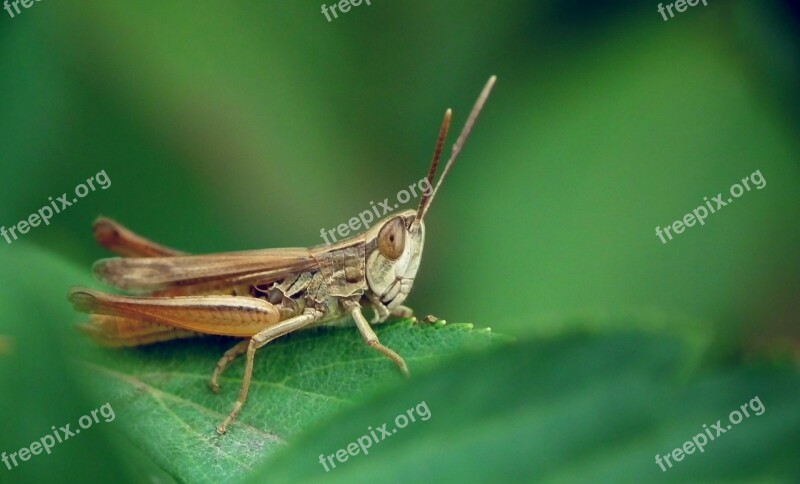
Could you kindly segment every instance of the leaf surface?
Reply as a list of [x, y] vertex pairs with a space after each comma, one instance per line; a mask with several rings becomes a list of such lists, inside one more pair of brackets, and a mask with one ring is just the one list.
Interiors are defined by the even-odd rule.
[[[270, 455], [301, 431], [354, 404], [378, 388], [407, 384], [393, 363], [364, 344], [356, 328], [318, 328], [289, 335], [260, 349], [256, 355], [252, 382], [246, 406], [225, 436], [219, 436], [214, 429], [228, 414], [238, 395], [243, 373], [243, 357], [233, 363], [223, 375], [220, 394], [212, 394], [207, 384], [218, 358], [239, 340], [224, 338], [202, 338], [123, 350], [95, 349], [85, 361], [86, 373], [106, 392], [110, 391], [120, 422], [135, 444], [178, 480], [189, 482], [211, 482], [234, 481], [242, 477], [256, 461]], [[468, 324], [416, 325], [407, 320], [377, 327], [380, 340], [404, 357], [413, 375], [454, 353], [482, 348], [505, 339], [486, 330], [475, 330]]]

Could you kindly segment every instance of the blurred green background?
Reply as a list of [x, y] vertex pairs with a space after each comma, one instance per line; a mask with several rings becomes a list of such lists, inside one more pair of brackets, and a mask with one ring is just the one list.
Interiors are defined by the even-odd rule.
[[[0, 165], [0, 225], [10, 226], [103, 169], [112, 186], [92, 193], [9, 246], [0, 239], [7, 334], [24, 335], [49, 327], [54, 339], [30, 338], [70, 351], [62, 336], [80, 316], [40, 325], [50, 303], [62, 313], [70, 277], [40, 268], [41, 253], [82, 275], [103, 252], [93, 244], [90, 223], [104, 214], [163, 244], [196, 253], [321, 244], [320, 229], [333, 227], [425, 176], [443, 111], [452, 106], [459, 129], [486, 78], [496, 73], [499, 82], [456, 167], [427, 217], [427, 240], [422, 266], [408, 303], [421, 315], [433, 314], [454, 322], [469, 322], [526, 340], [577, 329], [630, 329], [679, 335], [703, 343], [708, 359], [727, 361], [751, 354], [800, 353], [800, 232], [798, 50], [800, 8], [795, 1], [710, 1], [663, 22], [654, 2], [609, 1], [391, 2], [372, 0], [327, 23], [318, 2], [99, 2], [69, 4], [43, 0], [12, 19], [0, 10]], [[768, 182], [665, 245], [653, 233], [758, 169]], [[45, 382], [64, 379], [43, 368], [30, 373]], [[8, 395], [3, 403], [17, 409], [20, 402]], [[6, 405], [3, 419], [19, 418]], [[72, 412], [47, 424], [70, 421]], [[19, 439], [38, 435], [28, 428]]]

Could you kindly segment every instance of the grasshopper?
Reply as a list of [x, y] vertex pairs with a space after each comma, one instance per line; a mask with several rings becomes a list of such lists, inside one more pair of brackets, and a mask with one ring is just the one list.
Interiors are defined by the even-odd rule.
[[[417, 210], [410, 209], [389, 216], [364, 232], [334, 244], [303, 248], [268, 249], [201, 255], [190, 255], [149, 241], [110, 219], [100, 218], [93, 224], [94, 235], [99, 244], [122, 257], [98, 260], [92, 270], [100, 281], [133, 294], [129, 296], [114, 295], [79, 287], [71, 289], [69, 299], [77, 310], [91, 314], [90, 322], [78, 327], [102, 345], [113, 347], [129, 347], [203, 335], [219, 335], [242, 338], [237, 344], [224, 353], [214, 369], [209, 385], [213, 393], [219, 393], [219, 377], [238, 356], [246, 354], [245, 370], [239, 394], [229, 415], [216, 429], [223, 435], [240, 412], [247, 398], [256, 351], [275, 339], [294, 331], [336, 323], [350, 317], [367, 344], [393, 361], [407, 377], [408, 367], [401, 356], [381, 343], [370, 325], [384, 322], [391, 316], [411, 318], [413, 311], [402, 304], [410, 293], [420, 264], [425, 235], [424, 218], [444, 180], [454, 164], [496, 80], [492, 75], [481, 92], [455, 144], [436, 186], [431, 190], [450, 123], [452, 111], [448, 109], [444, 116], [427, 178], [429, 188], [423, 192]], [[369, 323], [362, 312], [363, 307], [371, 308], [374, 316]]]

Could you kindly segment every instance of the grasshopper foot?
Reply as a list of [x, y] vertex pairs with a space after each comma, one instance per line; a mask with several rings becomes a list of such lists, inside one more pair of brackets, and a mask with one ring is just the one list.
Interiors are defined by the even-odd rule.
[[218, 426], [216, 430], [219, 435], [224, 435], [230, 425], [237, 416], [241, 409], [244, 403], [237, 401], [234, 405], [233, 409], [227, 418]]
[[410, 375], [407, 365], [402, 357], [398, 354], [389, 348], [385, 346], [376, 340], [368, 340], [368, 345], [375, 349], [393, 361], [398, 367], [401, 372], [407, 379]]
[[412, 308], [405, 306], [401, 305], [396, 307], [391, 310], [391, 314], [393, 317], [405, 319], [414, 317], [414, 312]]

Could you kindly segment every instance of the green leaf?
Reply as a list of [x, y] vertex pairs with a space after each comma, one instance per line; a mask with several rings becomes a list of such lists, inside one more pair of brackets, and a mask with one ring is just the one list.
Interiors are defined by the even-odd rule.
[[[220, 395], [212, 394], [207, 383], [219, 357], [238, 340], [224, 338], [204, 338], [123, 350], [97, 350], [90, 352], [85, 364], [90, 378], [100, 384], [118, 413], [118, 419], [136, 445], [179, 481], [196, 482], [232, 481], [242, 477], [259, 460], [271, 454], [301, 431], [354, 404], [379, 387], [403, 386], [404, 380], [393, 363], [364, 344], [355, 328], [323, 328], [290, 335], [266, 346], [257, 352], [251, 388], [245, 407], [226, 435], [218, 436], [214, 429], [227, 415], [237, 397], [243, 374], [243, 359], [238, 360], [223, 375]], [[432, 366], [447, 355], [481, 348], [504, 339], [486, 330], [474, 330], [467, 324], [416, 325], [407, 320], [375, 328], [381, 341], [404, 357], [413, 375]]]
[[[796, 369], [769, 366], [720, 368], [713, 371], [685, 363], [692, 350], [680, 340], [632, 332], [616, 332], [609, 334], [574, 334], [537, 342], [527, 342], [469, 358], [415, 380], [414, 385], [389, 392], [343, 414], [332, 424], [306, 433], [251, 475], [251, 482], [307, 482], [325, 479], [342, 482], [649, 482], [653, 480], [702, 481], [725, 479], [797, 481], [800, 421], [796, 403], [800, 398], [800, 376]], [[667, 454], [720, 419], [727, 423], [729, 413], [759, 396], [765, 410], [759, 415], [752, 414], [699, 452], [695, 451], [663, 472], [655, 461], [655, 454]], [[332, 455], [384, 423], [395, 428], [395, 418], [423, 402], [430, 409], [429, 419], [415, 421], [371, 446], [366, 456], [361, 451], [325, 471], [319, 455]]]

